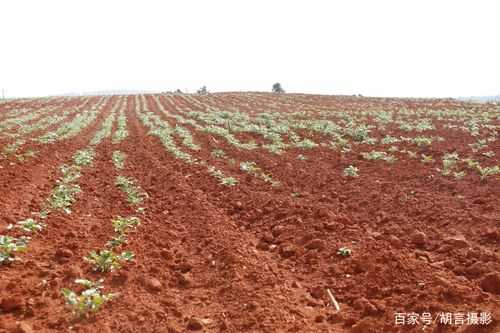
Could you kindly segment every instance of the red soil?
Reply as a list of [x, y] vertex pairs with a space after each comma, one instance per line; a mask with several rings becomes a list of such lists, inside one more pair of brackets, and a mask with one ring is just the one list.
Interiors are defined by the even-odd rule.
[[[50, 216], [47, 228], [33, 237], [27, 253], [11, 265], [0, 266], [0, 332], [182, 332], [198, 329], [208, 332], [421, 332], [423, 326], [395, 325], [395, 313], [451, 313], [486, 312], [492, 314], [490, 325], [463, 326], [432, 323], [425, 332], [500, 332], [500, 228], [500, 179], [494, 177], [484, 183], [471, 174], [459, 181], [441, 176], [415, 159], [401, 157], [396, 164], [364, 160], [355, 154], [342, 155], [336, 151], [322, 147], [306, 152], [294, 149], [277, 156], [263, 151], [239, 151], [225, 141], [187, 126], [202, 149], [192, 154], [239, 178], [238, 186], [224, 187], [207, 174], [206, 167], [187, 164], [171, 156], [136, 116], [134, 97], [128, 97], [127, 112], [129, 137], [116, 146], [107, 138], [97, 147], [93, 165], [84, 169], [79, 183], [82, 190], [72, 208], [72, 214], [57, 213]], [[58, 167], [63, 163], [70, 163], [73, 152], [86, 146], [110, 111], [109, 104], [93, 124], [74, 139], [52, 145], [30, 145], [42, 153], [24, 164], [3, 163], [0, 169], [0, 234], [7, 234], [6, 226], [25, 218], [42, 207], [58, 175]], [[102, 248], [113, 232], [111, 222], [112, 217], [134, 215], [135, 210], [113, 183], [117, 173], [110, 158], [115, 149], [127, 154], [123, 175], [133, 177], [148, 194], [141, 226], [130, 237], [128, 248], [136, 254], [136, 260], [114, 273], [95, 273], [82, 259], [90, 250]], [[105, 278], [105, 290], [121, 294], [90, 319], [75, 320], [60, 295], [60, 288], [74, 288], [73, 279], [82, 277], [96, 279]], [[364, 108], [456, 108], [465, 106], [452, 101], [414, 101], [296, 95], [279, 109], [291, 113], [294, 98], [301, 104], [353, 110]], [[238, 161], [254, 161], [282, 183], [277, 189], [209, 156], [216, 147]], [[446, 141], [432, 146], [432, 152], [464, 151], [472, 140], [440, 128], [431, 134], [444, 137]], [[246, 99], [244, 94], [223, 94], [196, 98], [203, 103], [236, 108]], [[254, 108], [283, 102], [280, 95], [251, 95]], [[342, 178], [342, 170], [354, 161], [361, 171], [359, 179]], [[183, 108], [194, 107], [180, 95], [168, 101]], [[352, 249], [352, 256], [342, 257], [336, 253], [341, 246]], [[332, 305], [326, 289], [331, 291], [340, 305], [339, 313]], [[500, 156], [498, 140], [489, 147]], [[307, 155], [309, 160], [301, 161], [296, 158], [299, 153]], [[150, 110], [175, 124], [150, 105]]]

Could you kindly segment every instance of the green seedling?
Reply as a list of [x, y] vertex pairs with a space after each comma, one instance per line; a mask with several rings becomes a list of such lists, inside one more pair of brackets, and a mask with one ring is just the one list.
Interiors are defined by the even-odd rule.
[[221, 149], [214, 149], [211, 153], [212, 157], [219, 159], [223, 158], [227, 157], [226, 156], [225, 152]]
[[87, 166], [91, 164], [93, 160], [94, 154], [94, 153], [93, 149], [88, 149], [84, 150], [81, 150], [76, 152], [73, 158], [75, 165], [80, 166]]
[[358, 177], [358, 173], [359, 169], [357, 167], [350, 165], [349, 166], [345, 168], [343, 172], [344, 176], [349, 177]]
[[120, 151], [114, 151], [112, 157], [113, 162], [116, 168], [121, 169], [123, 169], [126, 156], [125, 153], [124, 153]]
[[238, 180], [237, 180], [233, 177], [225, 177], [220, 180], [220, 182], [221, 184], [227, 186], [233, 186], [237, 184], [238, 184]]
[[212, 166], [208, 168], [209, 173], [213, 176], [218, 179], [221, 184], [227, 186], [233, 186], [237, 184], [238, 184], [238, 180], [232, 177], [226, 177], [222, 171], [220, 170], [214, 169], [216, 168]]
[[486, 152], [482, 153], [482, 155], [487, 157], [490, 158], [494, 157], [495, 156], [495, 152], [491, 151]]
[[241, 170], [256, 177], [261, 179], [269, 183], [273, 186], [276, 187], [280, 185], [279, 181], [277, 181], [273, 180], [271, 176], [267, 174], [261, 169], [257, 166], [255, 162], [246, 161], [240, 163], [240, 170]]
[[124, 234], [129, 230], [127, 229], [135, 229], [139, 224], [140, 226], [140, 222], [139, 218], [135, 217], [122, 217], [118, 216], [115, 220], [114, 218], [112, 222], [115, 232], [119, 235]]
[[136, 183], [134, 179], [129, 178], [122, 176], [117, 176], [115, 183], [121, 190], [127, 194], [128, 201], [132, 204], [139, 204], [143, 202], [144, 198], [148, 195], [140, 189], [135, 183]]
[[484, 167], [484, 168], [478, 165], [477, 169], [480, 175], [480, 179], [483, 181], [487, 179], [489, 177], [495, 175], [500, 174], [500, 166], [488, 167]]
[[127, 243], [127, 238], [125, 234], [121, 234], [114, 237], [109, 241], [106, 244], [107, 247], [111, 248], [115, 248]]
[[26, 232], [38, 232], [42, 230], [45, 226], [45, 224], [39, 223], [35, 220], [31, 218], [28, 218], [28, 219], [21, 221], [17, 223], [19, 228]]
[[346, 247], [342, 247], [338, 249], [337, 254], [341, 256], [346, 257], [350, 256], [352, 254], [352, 250]]
[[117, 254], [110, 250], [102, 250], [98, 251], [91, 251], [87, 257], [83, 259], [93, 265], [94, 270], [102, 272], [110, 272], [121, 268], [121, 263], [128, 261], [132, 261], [135, 255], [130, 251], [126, 251], [121, 254]]
[[433, 163], [434, 161], [434, 159], [432, 155], [429, 155], [421, 154], [422, 159], [421, 160], [422, 163]]
[[432, 144], [433, 140], [434, 139], [429, 137], [417, 136], [419, 137], [412, 138], [412, 140], [411, 141], [419, 147], [428, 146]]
[[16, 260], [15, 253], [21, 253], [26, 252], [29, 239], [28, 237], [23, 237], [17, 238], [8, 236], [0, 235], [0, 264], [6, 264]]
[[29, 149], [27, 151], [22, 154], [16, 155], [17, 159], [22, 162], [26, 160], [35, 156], [36, 154], [37, 153], [33, 150]]
[[62, 175], [60, 182], [65, 183], [69, 183], [73, 182], [78, 179], [81, 175], [79, 166], [72, 165], [70, 166], [64, 165], [60, 168]]
[[70, 207], [75, 200], [75, 195], [81, 191], [79, 185], [73, 184], [67, 184], [63, 183], [57, 185], [53, 190], [51, 197], [49, 199], [50, 206], [55, 209], [63, 210], [67, 214], [71, 213]]
[[90, 313], [94, 313], [100, 310], [103, 305], [117, 296], [118, 295], [110, 293], [108, 294], [102, 294], [101, 291], [103, 288], [102, 284], [103, 280], [102, 279], [96, 282], [84, 279], [78, 279], [74, 282], [85, 287], [85, 289], [79, 294], [70, 289], [64, 288], [61, 291], [66, 303], [77, 317], [87, 317]]
[[395, 157], [382, 151], [369, 151], [371, 152], [367, 152], [361, 153], [362, 157], [367, 160], [383, 160], [390, 163], [392, 163], [397, 160], [396, 159]]

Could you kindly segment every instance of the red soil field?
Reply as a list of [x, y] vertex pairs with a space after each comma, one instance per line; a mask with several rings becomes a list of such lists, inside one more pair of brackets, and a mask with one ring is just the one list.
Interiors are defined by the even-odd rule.
[[[0, 332], [354, 332], [500, 332], [500, 162], [500, 105], [428, 99], [389, 99], [361, 97], [255, 93], [220, 93], [205, 95], [155, 95], [12, 100], [0, 103], [0, 236], [30, 237], [25, 251], [16, 252], [0, 266]], [[127, 235], [128, 242], [115, 249], [132, 251], [135, 259], [110, 272], [99, 272], [84, 258], [93, 250], [104, 249], [115, 232], [111, 221], [119, 216], [140, 218], [140, 225]], [[60, 291], [66, 287], [80, 294], [81, 290], [75, 279], [104, 280], [102, 292], [116, 295], [97, 311], [81, 316], [75, 315]], [[56, 187], [61, 184], [80, 187], [69, 199], [66, 212], [54, 202]], [[25, 232], [17, 223], [32, 218], [44, 226], [39, 232]], [[119, 175], [131, 180], [138, 192], [126, 192], [116, 184]], [[65, 181], [62, 166], [74, 165], [80, 176], [75, 180]], [[91, 163], [79, 164], [73, 156], [80, 150], [92, 151]], [[122, 169], [117, 167], [113, 157], [117, 150], [126, 156]], [[55, 121], [42, 122], [52, 115]]]

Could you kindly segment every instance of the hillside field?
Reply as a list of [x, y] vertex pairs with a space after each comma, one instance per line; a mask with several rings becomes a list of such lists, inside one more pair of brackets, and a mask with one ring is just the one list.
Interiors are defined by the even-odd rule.
[[57, 97], [0, 101], [0, 332], [329, 332], [377, 333], [390, 332], [500, 332], [500, 105], [440, 99], [400, 99], [249, 92], [245, 93], [175, 94]]

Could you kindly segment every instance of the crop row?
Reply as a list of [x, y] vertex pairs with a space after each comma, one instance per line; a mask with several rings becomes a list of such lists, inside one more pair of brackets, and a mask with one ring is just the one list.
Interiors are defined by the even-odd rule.
[[62, 140], [74, 137], [78, 135], [83, 129], [87, 127], [96, 119], [98, 114], [101, 112], [105, 105], [109, 101], [103, 96], [99, 101], [88, 110], [79, 109], [80, 112], [68, 123], [64, 124], [53, 131], [44, 134], [37, 138], [38, 141], [42, 143], [51, 143]]
[[75, 200], [75, 195], [81, 191], [78, 180], [81, 176], [81, 168], [92, 164], [93, 154], [93, 150], [80, 150], [75, 153], [73, 157], [73, 164], [69, 165], [62, 165], [60, 168], [61, 176], [57, 181], [42, 210], [38, 212], [33, 212], [31, 217], [18, 222], [16, 226], [11, 225], [8, 229], [19, 228], [25, 235], [17, 238], [12, 236], [0, 235], [0, 264], [10, 263], [16, 259], [16, 253], [23, 252], [27, 250], [31, 234], [40, 232], [46, 227], [45, 221], [53, 211], [61, 211], [67, 214], [71, 213], [71, 206]]
[[[215, 167], [210, 165], [205, 161], [194, 157], [190, 154], [180, 149], [175, 142], [173, 135], [176, 134], [183, 138], [183, 144], [188, 146], [193, 150], [200, 150], [198, 146], [193, 144], [192, 137], [188, 129], [178, 126], [173, 128], [159, 116], [153, 112], [149, 111], [147, 103], [142, 95], [142, 99], [138, 98], [137, 105], [142, 105], [142, 107], [137, 107], [136, 110], [138, 117], [149, 130], [148, 134], [158, 137], [164, 148], [176, 158], [181, 160], [189, 164], [201, 165], [206, 167], [209, 174], [218, 180], [221, 184], [230, 186], [237, 184], [237, 179], [231, 176], [227, 176], [220, 170]], [[144, 111], [139, 110], [144, 109]]]
[[[326, 110], [320, 107], [315, 111], [311, 105], [304, 104], [306, 111], [282, 112], [282, 106], [274, 111], [259, 111], [252, 102], [253, 112], [239, 112], [240, 104], [235, 107], [225, 106], [232, 111], [221, 110], [221, 106], [214, 103], [215, 98], [208, 96], [176, 96], [187, 101], [182, 106], [176, 107], [176, 101], [171, 101], [169, 96], [162, 96], [163, 101], [174, 107], [176, 112], [160, 111], [177, 122], [188, 125], [196, 130], [224, 138], [227, 143], [240, 150], [264, 149], [272, 153], [280, 154], [289, 149], [299, 149], [297, 158], [305, 158], [301, 150], [311, 150], [319, 147], [337, 150], [342, 154], [360, 154], [367, 160], [376, 160], [380, 159], [393, 163], [399, 161], [395, 154], [403, 154], [413, 158], [421, 156], [424, 163], [430, 165], [431, 156], [426, 153], [432, 145], [442, 144], [447, 138], [433, 133], [452, 128], [469, 133], [471, 138], [477, 142], [469, 144], [473, 153], [462, 160], [476, 160], [475, 154], [491, 159], [489, 166], [469, 167], [478, 173], [483, 180], [493, 175], [500, 166], [494, 163], [495, 152], [489, 148], [498, 140], [500, 109], [483, 109], [471, 107], [472, 109], [439, 110], [422, 108], [416, 110], [403, 108], [388, 110], [373, 109], [352, 111], [348, 110]], [[240, 133], [258, 134], [263, 140], [242, 142], [236, 136]], [[389, 146], [383, 150], [365, 148], [380, 144]], [[464, 171], [459, 171], [456, 178], [460, 179]], [[266, 108], [272, 110], [269, 104], [265, 104]], [[242, 170], [248, 170], [243, 164]], [[449, 151], [442, 154], [454, 153]], [[185, 106], [191, 104], [191, 108]]]
[[[218, 134], [224, 137], [236, 147], [247, 150], [252, 150], [258, 148], [254, 142], [246, 143], [242, 143], [231, 134], [226, 131], [222, 133], [216, 131], [211, 131], [216, 127], [205, 126], [200, 125], [195, 119], [187, 119], [179, 114], [172, 114], [166, 110], [157, 96], [152, 97], [160, 113], [169, 118], [175, 119], [179, 123], [190, 127], [194, 127], [197, 130], [213, 134]], [[240, 170], [257, 178], [269, 183], [274, 186], [278, 186], [279, 182], [272, 179], [272, 177], [261, 169], [255, 162], [249, 161], [242, 161], [238, 163]], [[176, 134], [181, 138], [184, 145], [193, 150], [201, 150], [200, 146], [194, 143], [193, 137], [187, 127], [182, 127], [176, 124], [175, 129], [171, 134]], [[230, 186], [238, 184], [237, 178], [232, 177], [228, 177], [221, 171], [212, 166], [209, 166], [209, 173], [213, 176], [218, 179], [221, 184]], [[218, 149], [212, 152], [212, 157], [217, 159], [226, 161], [231, 166], [237, 165], [238, 161], [234, 158], [227, 156], [223, 149]], [[157, 120], [161, 118], [156, 115], [153, 115]]]
[[129, 134], [127, 128], [127, 118], [124, 109], [124, 100], [121, 101], [120, 109], [117, 120], [117, 127], [114, 133], [112, 142], [113, 144], [117, 144], [124, 140]]
[[[73, 115], [80, 111], [77, 109], [63, 111], [62, 115], [54, 115], [41, 118], [40, 120], [32, 124], [28, 125], [26, 124], [21, 127], [15, 134], [11, 135], [12, 138], [18, 138], [13, 142], [5, 146], [2, 151], [4, 154], [9, 155], [16, 153], [27, 141], [26, 139], [17, 137], [22, 137], [30, 133], [37, 131], [42, 131], [52, 126], [63, 122]], [[18, 156], [18, 158], [26, 157], [26, 153]], [[27, 155], [30, 155], [29, 151]]]
[[[128, 242], [128, 235], [131, 231], [135, 231], [140, 224], [140, 218], [133, 216], [126, 217], [118, 216], [111, 220], [113, 226], [114, 234], [107, 242], [102, 249], [93, 250], [82, 259], [91, 265], [94, 271], [104, 274], [121, 269], [124, 263], [134, 260], [135, 255], [132, 251], [123, 249]], [[104, 279], [102, 278], [96, 281], [81, 278], [74, 281], [82, 287], [75, 291], [64, 287], [61, 292], [67, 304], [71, 309], [74, 315], [79, 318], [86, 317], [100, 310], [103, 305], [120, 295], [115, 293], [103, 293], [104, 285]], [[130, 204], [135, 205], [141, 203], [144, 198], [141, 194], [144, 194], [136, 184], [135, 180], [118, 175], [116, 183], [121, 190], [126, 193]], [[112, 157], [113, 162], [118, 171], [123, 168], [125, 161], [126, 155], [119, 151], [114, 151]]]
[[[72, 205], [76, 199], [76, 195], [82, 191], [78, 183], [81, 173], [83, 167], [87, 167], [91, 165], [95, 155], [95, 151], [94, 147], [100, 143], [103, 139], [111, 135], [111, 128], [114, 115], [113, 112], [103, 123], [101, 128], [94, 136], [87, 147], [76, 152], [73, 156], [73, 163], [69, 165], [62, 165], [60, 168], [61, 175], [57, 181], [43, 208], [40, 212], [32, 212], [33, 217], [23, 220], [18, 223], [22, 230], [27, 231], [26, 225], [33, 225], [33, 231], [41, 231], [45, 224], [44, 222], [53, 211], [61, 211], [70, 214]], [[26, 250], [29, 237], [25, 236], [21, 238], [2, 236], [2, 243], [0, 253], [2, 257], [2, 263], [13, 261], [15, 252], [22, 252]], [[26, 246], [15, 246], [21, 242]], [[103, 106], [97, 106], [99, 109]]]

